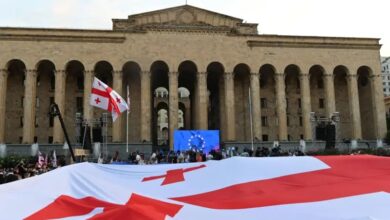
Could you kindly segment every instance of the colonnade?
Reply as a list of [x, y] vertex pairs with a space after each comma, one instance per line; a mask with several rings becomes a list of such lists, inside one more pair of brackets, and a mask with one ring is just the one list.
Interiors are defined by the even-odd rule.
[[[37, 88], [37, 69], [27, 69], [25, 75], [23, 121], [23, 143], [33, 143], [35, 131], [34, 123]], [[235, 110], [234, 72], [224, 72], [223, 76], [224, 86], [224, 103], [220, 103], [224, 110], [225, 114], [220, 116], [222, 120], [225, 120], [226, 126], [222, 128], [225, 134], [225, 141], [236, 141]], [[151, 116], [151, 71], [140, 71], [141, 85], [141, 107], [140, 140], [151, 141], [151, 125], [152, 121]], [[285, 73], [274, 73], [275, 87], [278, 140], [287, 140], [288, 132], [286, 104]], [[197, 129], [208, 129], [208, 113], [207, 72], [196, 72], [197, 83], [196, 88], [195, 125]], [[359, 105], [358, 78], [356, 74], [348, 74], [347, 79], [349, 106], [352, 125], [351, 139], [362, 139], [361, 119]], [[310, 117], [311, 108], [310, 93], [310, 73], [299, 73], [300, 91], [302, 109], [303, 135], [306, 140], [313, 138]], [[260, 103], [261, 95], [260, 82], [261, 74], [255, 72], [250, 74], [250, 94], [252, 106], [253, 122], [253, 135], [260, 141], [262, 134], [261, 115], [262, 115]], [[178, 80], [179, 72], [168, 72], [169, 84], [169, 138], [173, 141], [173, 134], [178, 126]], [[7, 82], [8, 70], [0, 69], [0, 143], [5, 143], [6, 98], [12, 98], [7, 92]], [[326, 115], [329, 116], [336, 111], [334, 79], [334, 74], [323, 74]], [[55, 70], [55, 101], [60, 109], [63, 113], [65, 108], [66, 80], [66, 70]], [[85, 70], [84, 75], [84, 102], [83, 115], [85, 119], [91, 119], [93, 111], [89, 103], [93, 77], [95, 75], [93, 70]], [[53, 136], [53, 143], [64, 143], [64, 138], [58, 118], [54, 121]], [[117, 119], [112, 128], [113, 142], [123, 142], [122, 137], [122, 121]], [[113, 71], [113, 89], [117, 91], [123, 91], [123, 71]], [[374, 87], [373, 100], [380, 100], [378, 88]], [[380, 110], [374, 109], [375, 120], [379, 120]], [[378, 77], [371, 77], [372, 85], [377, 85]], [[374, 121], [378, 125], [380, 121]]]

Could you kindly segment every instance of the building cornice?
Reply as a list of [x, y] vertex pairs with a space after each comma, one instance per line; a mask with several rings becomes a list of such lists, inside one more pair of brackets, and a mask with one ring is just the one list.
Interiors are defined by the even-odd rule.
[[66, 42], [80, 42], [103, 43], [122, 43], [127, 39], [122, 32], [118, 32], [102, 30], [89, 30], [67, 29], [54, 29], [32, 28], [0, 28], [0, 40], [19, 41], [43, 41]]
[[205, 33], [214, 34], [212, 33], [219, 34], [227, 34], [231, 32], [231, 29], [229, 28], [219, 27], [221, 28], [215, 28], [201, 27], [191, 26], [185, 27], [187, 26], [175, 26], [177, 27], [171, 26], [161, 27], [155, 26], [157, 27], [148, 27], [148, 30], [144, 32], [150, 31], [157, 32], [163, 32], [182, 33]]
[[87, 36], [72, 36], [50, 35], [39, 35], [25, 34], [21, 35], [17, 34], [0, 34], [0, 40], [21, 41], [45, 41], [66, 42], [80, 42], [101, 43], [122, 43], [124, 42], [126, 38], [124, 37], [109, 37]]
[[378, 43], [380, 39], [376, 38], [361, 38], [339, 37], [320, 37], [298, 36], [291, 36], [269, 35], [251, 35], [246, 37], [253, 39], [247, 40], [247, 44], [249, 48], [262, 47], [274, 47], [297, 48], [319, 48], [342, 49], [359, 49], [378, 50], [381, 48], [381, 44]]

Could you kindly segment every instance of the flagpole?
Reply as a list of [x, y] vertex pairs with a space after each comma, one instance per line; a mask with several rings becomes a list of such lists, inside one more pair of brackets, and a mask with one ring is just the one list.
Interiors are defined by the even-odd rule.
[[129, 85], [127, 85], [127, 103], [129, 108], [127, 109], [126, 120], [126, 150], [127, 154], [129, 152], [128, 139], [128, 129], [129, 131], [128, 126], [129, 117], [130, 109], [130, 102], [129, 89]]
[[249, 103], [250, 117], [250, 123], [251, 139], [251, 147], [252, 151], [254, 150], [253, 135], [253, 121], [252, 110], [251, 95], [251, 89], [249, 86], [248, 90], [249, 96], [248, 95], [249, 99]]

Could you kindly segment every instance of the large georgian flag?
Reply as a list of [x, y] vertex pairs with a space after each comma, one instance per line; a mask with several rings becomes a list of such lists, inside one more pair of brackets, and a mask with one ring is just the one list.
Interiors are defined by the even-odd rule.
[[230, 220], [255, 219], [280, 220], [390, 220], [390, 158], [370, 156], [325, 156], [317, 157], [233, 158], [220, 161], [211, 161], [203, 163], [156, 165], [133, 165], [125, 166], [84, 163], [67, 166], [42, 175], [0, 186], [0, 207], [1, 219], [25, 219], [29, 220], [56, 219], [70, 220], [81, 219], [111, 219], [162, 220], [166, 219], [195, 220], [203, 219], [208, 220]]
[[129, 108], [126, 102], [118, 93], [101, 81], [95, 77], [93, 82], [90, 100], [91, 105], [99, 108], [104, 109], [112, 113], [112, 116], [114, 122], [118, 116], [123, 112], [129, 109]]

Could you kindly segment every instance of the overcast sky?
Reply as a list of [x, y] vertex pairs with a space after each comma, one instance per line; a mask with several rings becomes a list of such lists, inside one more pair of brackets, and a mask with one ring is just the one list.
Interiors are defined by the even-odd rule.
[[[386, 0], [254, 0], [188, 0], [188, 4], [236, 17], [243, 19], [247, 22], [259, 24], [259, 34], [326, 36], [359, 37], [368, 37], [381, 38], [381, 56], [390, 56], [390, 3]], [[23, 0], [0, 0], [0, 27], [33, 27], [62, 28], [105, 29], [112, 29], [111, 18], [126, 18], [129, 14], [140, 13], [185, 4], [185, 0]]]

